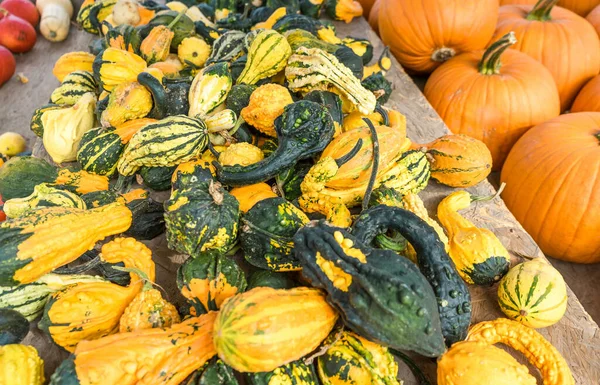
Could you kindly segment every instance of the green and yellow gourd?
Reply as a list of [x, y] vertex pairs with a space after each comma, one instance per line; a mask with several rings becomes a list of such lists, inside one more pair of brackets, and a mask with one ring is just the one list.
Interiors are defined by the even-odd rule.
[[130, 120], [140, 119], [146, 117], [151, 111], [153, 107], [153, 102], [152, 95], [148, 89], [139, 83], [135, 82], [125, 82], [118, 85], [113, 89], [109, 96], [107, 105], [101, 115], [100, 122], [104, 127], [116, 127]]
[[291, 203], [280, 197], [262, 199], [257, 203], [241, 217], [240, 242], [246, 261], [255, 266], [266, 270], [281, 271], [300, 270], [300, 265], [293, 255], [294, 242], [293, 237], [300, 228], [309, 222], [308, 217]]
[[256, 84], [259, 80], [271, 77], [283, 70], [286, 67], [288, 59], [292, 53], [291, 48], [285, 37], [279, 33], [273, 30], [264, 30], [259, 33], [252, 42], [248, 51], [248, 58], [244, 69], [238, 78], [236, 83], [252, 84]]
[[437, 212], [439, 221], [448, 233], [449, 244], [449, 254], [462, 278], [468, 283], [482, 285], [491, 285], [501, 279], [508, 271], [510, 264], [510, 254], [491, 230], [477, 227], [458, 213], [459, 210], [468, 208], [473, 201], [486, 200], [496, 197], [477, 197], [464, 190], [460, 190], [452, 193], [443, 199], [438, 206]]
[[318, 357], [318, 373], [323, 385], [379, 384], [392, 385], [399, 385], [403, 383], [397, 380], [398, 372], [398, 365], [386, 347], [373, 343], [354, 333], [347, 331], [342, 331], [340, 336], [333, 332], [325, 342], [329, 347], [324, 355]]
[[189, 110], [188, 95], [192, 80], [190, 77], [179, 77], [163, 76], [163, 74], [148, 70], [139, 74], [137, 78], [138, 82], [149, 90], [152, 95], [153, 103], [152, 109], [148, 115], [149, 118], [161, 119], [170, 116], [187, 114]]
[[99, 81], [103, 90], [110, 92], [117, 86], [125, 82], [132, 82], [136, 81], [139, 74], [146, 69], [147, 65], [144, 59], [134, 53], [120, 49], [109, 47], [96, 57], [93, 64], [94, 77]]
[[362, 16], [363, 10], [360, 2], [353, 0], [325, 0], [325, 9], [328, 16], [335, 20], [340, 20], [346, 23], [350, 23], [353, 18]]
[[303, 360], [301, 359], [279, 367], [270, 372], [250, 373], [246, 375], [249, 385], [274, 385], [278, 384], [301, 385], [318, 385], [318, 379], [314, 369], [314, 366], [305, 364]]
[[87, 71], [75, 71], [67, 75], [63, 80], [60, 86], [53, 91], [50, 98], [51, 103], [59, 105], [74, 105], [86, 93], [90, 92], [95, 93], [97, 85], [92, 73]]
[[197, 371], [184, 383], [181, 385], [239, 385], [239, 383], [232, 368], [224, 363], [221, 359], [213, 358], [203, 367]]
[[38, 137], [43, 137], [43, 133], [44, 129], [42, 121], [42, 117], [45, 111], [54, 110], [63, 108], [62, 106], [55, 104], [47, 104], [35, 110], [31, 120], [30, 127], [31, 131]]
[[118, 161], [125, 148], [135, 133], [148, 124], [157, 122], [153, 119], [144, 118], [140, 119], [131, 120], [120, 125], [115, 129], [109, 128], [105, 129], [101, 128], [94, 129], [86, 133], [82, 138], [77, 154], [77, 160], [81, 165], [83, 169], [94, 174], [110, 176], [115, 172]]
[[170, 50], [177, 53], [177, 49], [183, 39], [192, 35], [194, 31], [195, 24], [189, 16], [179, 11], [166, 10], [163, 12], [158, 12], [148, 23], [144, 28], [144, 33], [148, 33], [149, 31], [157, 26], [169, 26], [169, 28], [174, 34], [170, 44]]
[[232, 257], [212, 252], [214, 253], [202, 253], [190, 258], [177, 269], [177, 286], [190, 305], [190, 314], [194, 316], [207, 313], [214, 310], [218, 310], [226, 299], [244, 291], [247, 285], [244, 273]]
[[[426, 356], [435, 357], [443, 353], [445, 349], [436, 297], [428, 281], [416, 265], [392, 251], [369, 248], [342, 228], [331, 227], [322, 221], [312, 226], [305, 226], [299, 230], [294, 238], [295, 256], [300, 262], [303, 276], [315, 287], [323, 289], [327, 292], [327, 301], [342, 313], [345, 324], [353, 330], [368, 339], [396, 349], [411, 350]], [[369, 208], [365, 213], [370, 217], [376, 214]], [[425, 224], [413, 223], [421, 229], [425, 229]]]
[[212, 47], [212, 51], [206, 63], [207, 66], [214, 63], [221, 62], [229, 62], [234, 60], [243, 54], [244, 44], [244, 40], [246, 36], [244, 32], [233, 30], [224, 33], [215, 40]]
[[132, 26], [127, 24], [123, 24], [116, 27], [110, 28], [104, 37], [107, 48], [110, 47], [128, 51], [139, 55], [139, 50], [141, 43], [141, 38], [137, 30]]
[[188, 116], [193, 117], [197, 116], [204, 118], [225, 102], [227, 96], [232, 86], [232, 79], [227, 62], [220, 62], [205, 67], [201, 72], [197, 74], [193, 81], [189, 91], [189, 109]]
[[0, 224], [0, 243], [2, 252], [0, 254], [0, 285], [7, 286], [34, 282], [45, 274], [76, 259], [82, 254], [93, 247], [95, 243], [109, 236], [121, 233], [127, 230], [132, 222], [132, 212], [122, 203], [118, 202], [97, 208], [87, 210], [76, 208], [52, 207], [39, 209], [26, 216], [5, 221]]
[[9, 344], [11, 345], [0, 346], [0, 383], [4, 384], [19, 385], [42, 385], [45, 383], [44, 370], [44, 362], [39, 356], [37, 351], [34, 347], [20, 344]]
[[111, 15], [115, 4], [117, 3], [117, 0], [99, 0], [95, 1], [85, 1], [82, 5], [76, 17], [77, 22], [85, 31], [95, 35], [99, 34], [102, 23], [105, 19]]
[[224, 252], [228, 251], [235, 242], [237, 237], [239, 216], [239, 203], [230, 193], [226, 191], [219, 182], [207, 181], [182, 186], [172, 191], [170, 198], [165, 203], [165, 218], [167, 230], [167, 241], [170, 248], [189, 255], [193, 257], [207, 251]]
[[364, 65], [365, 65], [371, 61], [373, 57], [373, 46], [371, 42], [367, 39], [358, 38], [350, 37], [346, 37], [341, 40], [341, 44], [349, 48], [357, 55], [361, 58]]
[[298, 286], [291, 276], [291, 273], [279, 272], [275, 272], [267, 270], [258, 269], [249, 275], [248, 282], [247, 290], [253, 289], [257, 287], [270, 287], [274, 289], [290, 289], [294, 287]]
[[52, 207], [56, 206], [63, 207], [69, 207], [82, 209], [86, 209], [85, 202], [77, 195], [71, 192], [52, 187], [43, 182], [42, 184], [36, 185], [32, 194], [23, 198], [15, 198], [8, 200], [4, 203], [3, 210], [8, 218], [14, 218], [21, 217], [28, 214], [32, 210], [43, 207]]
[[117, 169], [120, 175], [125, 177], [133, 175], [140, 167], [145, 166], [153, 167], [162, 166], [173, 166], [193, 158], [201, 153], [208, 141], [207, 128], [203, 121], [182, 115], [165, 118], [153, 123], [147, 124], [134, 134], [119, 160], [117, 164]]
[[258, 183], [256, 184], [233, 188], [230, 192], [237, 199], [240, 204], [240, 211], [244, 213], [248, 212], [255, 204], [264, 199], [277, 197], [277, 196], [269, 185], [265, 183]]

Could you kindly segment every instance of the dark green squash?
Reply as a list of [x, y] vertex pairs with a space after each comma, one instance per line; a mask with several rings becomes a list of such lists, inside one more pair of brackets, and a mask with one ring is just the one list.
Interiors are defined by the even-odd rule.
[[255, 24], [266, 21], [272, 14], [274, 11], [274, 9], [267, 6], [262, 6], [252, 10], [250, 13], [250, 18], [253, 24]]
[[63, 108], [59, 105], [55, 104], [47, 104], [35, 110], [33, 115], [31, 119], [30, 128], [33, 133], [40, 138], [43, 137], [43, 132], [44, 130], [41, 118], [42, 118], [43, 113], [47, 111], [52, 110]]
[[410, 211], [395, 207], [380, 205], [368, 209], [359, 215], [352, 228], [352, 232], [361, 243], [369, 244], [377, 234], [381, 234], [389, 229], [397, 231], [412, 245], [416, 252], [419, 269], [433, 288], [436, 296], [441, 322], [442, 331], [447, 347], [466, 338], [471, 318], [471, 302], [468, 287], [459, 275], [438, 236], [431, 226]]
[[121, 25], [110, 28], [104, 37], [104, 43], [105, 47], [111, 47], [123, 49], [139, 55], [139, 51], [142, 40], [140, 37], [138, 29], [130, 25], [123, 24]]
[[161, 119], [168, 116], [187, 114], [189, 108], [188, 95], [192, 80], [191, 78], [174, 78], [164, 77], [161, 81], [148, 72], [141, 72], [137, 78], [138, 82], [143, 85], [151, 92], [153, 100], [153, 107], [147, 117], [157, 119]]
[[[257, 88], [255, 85], [245, 84], [235, 84], [231, 89], [227, 96], [225, 104], [227, 109], [230, 109], [236, 113], [236, 116], [240, 116], [241, 110], [247, 106], [248, 106], [251, 94]], [[232, 78], [236, 78], [240, 75], [235, 76], [232, 71]], [[243, 70], [243, 66], [240, 72]]]
[[307, 31], [316, 36], [318, 28], [322, 25], [319, 21], [307, 16], [299, 14], [287, 14], [280, 19], [274, 24], [273, 29], [282, 34], [287, 31], [290, 31], [296, 29], [301, 29]]
[[133, 237], [139, 240], [151, 240], [165, 232], [165, 228], [164, 209], [162, 204], [150, 198], [140, 200], [134, 200], [126, 205], [132, 210], [133, 218], [130, 228], [124, 232], [124, 235]]
[[248, 281], [247, 291], [257, 287], [270, 287], [276, 289], [290, 289], [297, 286], [297, 285], [291, 277], [290, 273], [282, 272], [274, 272], [269, 270], [265, 270], [259, 269], [250, 274]]
[[191, 187], [203, 183], [209, 183], [214, 180], [211, 172], [206, 162], [202, 161], [190, 161], [179, 165], [172, 174], [172, 189], [174, 190]]
[[223, 183], [230, 186], [241, 186], [265, 181], [276, 176], [280, 171], [291, 167], [300, 160], [308, 158], [322, 151], [332, 139], [334, 131], [333, 119], [326, 108], [314, 102], [303, 100], [286, 106], [282, 115], [275, 120], [275, 130], [277, 134], [278, 144], [276, 151], [261, 161], [248, 166], [225, 166], [215, 163], [218, 179]]
[[313, 365], [306, 365], [302, 359], [301, 359], [279, 367], [270, 372], [248, 373], [246, 375], [249, 385], [269, 385], [273, 384], [300, 385], [318, 385], [319, 383]]
[[101, 37], [102, 38], [97, 38], [91, 41], [88, 46], [88, 51], [94, 55], [97, 55], [107, 48], [106, 41], [105, 39]]
[[[247, 61], [247, 55], [243, 55], [243, 56], [238, 57], [235, 61], [231, 63], [230, 67], [232, 79], [236, 79], [240, 76], [244, 69], [246, 65]], [[239, 84], [237, 85], [247, 85], [243, 83]]]
[[326, 107], [332, 118], [334, 122], [336, 122], [341, 125], [343, 121], [342, 103], [341, 98], [337, 94], [327, 91], [314, 90], [305, 95], [303, 99], [312, 101], [320, 104]]
[[195, 30], [196, 34], [204, 40], [208, 45], [212, 46], [216, 39], [217, 39], [222, 35], [218, 30], [213, 28], [206, 25], [201, 21], [197, 21], [193, 24], [195, 24]]
[[50, 379], [49, 385], [81, 385], [79, 379], [77, 378], [77, 374], [75, 366], [75, 355], [71, 354], [61, 363], [52, 375]]
[[320, 15], [322, 7], [322, 2], [314, 3], [310, 0], [301, 0], [299, 1], [300, 5], [300, 11], [303, 15], [316, 19], [318, 19]]
[[240, 213], [238, 200], [224, 189], [220, 183], [211, 181], [199, 183], [173, 190], [169, 199], [164, 203], [165, 211], [165, 219], [167, 227], [167, 241], [170, 248], [182, 253], [195, 256], [207, 251], [227, 252], [236, 241]]
[[223, 302], [228, 298], [245, 291], [247, 284], [244, 272], [232, 257], [217, 252], [199, 253], [178, 268], [176, 281], [179, 289], [190, 305], [190, 314], [199, 315], [218, 310]]
[[332, 54], [343, 64], [351, 70], [354, 75], [357, 79], [362, 79], [363, 75], [364, 67], [361, 57], [357, 55], [349, 48], [345, 46], [342, 46]]
[[248, 32], [252, 26], [252, 22], [250, 18], [244, 13], [231, 13], [226, 17], [217, 21], [216, 24], [219, 29], [225, 29], [241, 31]]
[[266, 0], [265, 5], [270, 8], [274, 10], [282, 7], [286, 7], [288, 14], [297, 14], [300, 10], [300, 5], [299, 0]]
[[377, 102], [381, 105], [385, 104], [389, 99], [391, 95], [392, 90], [392, 86], [391, 82], [386, 79], [383, 74], [379, 72], [371, 75], [366, 78], [362, 80], [361, 84], [367, 89], [374, 93], [377, 99]]
[[147, 167], [143, 166], [138, 172], [144, 186], [157, 191], [163, 191], [171, 189], [171, 183], [172, 175], [175, 170], [177, 166], [167, 167]]
[[196, 5], [200, 10], [208, 19], [213, 20], [215, 16], [215, 8], [211, 5], [208, 3], [198, 3], [194, 0], [189, 0], [187, 1], [192, 1], [192, 4], [188, 6]]
[[22, 314], [15, 310], [9, 309], [0, 309], [0, 346], [12, 344], [19, 344], [29, 332], [29, 322]]
[[233, 369], [222, 361], [221, 359], [214, 358], [203, 367], [190, 376], [190, 378], [181, 385], [238, 385], [239, 383], [235, 376]]
[[383, 345], [405, 350], [411, 350], [428, 357], [436, 357], [442, 354], [445, 349], [435, 295], [427, 280], [413, 263], [391, 251], [370, 248], [343, 229], [329, 226], [323, 220], [311, 226], [306, 226], [299, 230], [294, 238], [296, 258], [301, 262], [303, 276], [314, 286], [326, 290], [328, 302], [339, 310], [346, 325], [365, 338]]
[[224, 61], [230, 61], [242, 55], [244, 47], [243, 43], [246, 35], [244, 32], [232, 30], [224, 33], [218, 38], [215, 41], [213, 45], [211, 54], [207, 60], [206, 65], [207, 66], [213, 63]]
[[304, 213], [283, 198], [276, 197], [264, 199], [258, 202], [246, 213], [242, 215], [240, 226], [240, 244], [246, 260], [252, 265], [266, 270], [283, 271], [298, 270], [300, 267], [293, 254], [293, 237], [296, 232], [309, 221]]
[[43, 183], [52, 183], [57, 178], [58, 174], [57, 168], [51, 165], [43, 159], [28, 156], [26, 157], [14, 157], [8, 160], [0, 169], [0, 194], [4, 201], [14, 198], [20, 198], [28, 196], [33, 192], [36, 185]]
[[256, 137], [253, 137], [251, 129], [251, 126], [244, 122], [239, 126], [237, 130], [233, 135], [234, 139], [235, 139], [239, 142], [244, 142], [253, 144], [257, 144], [255, 142]]
[[342, 44], [347, 47], [352, 49], [353, 52], [362, 59], [363, 65], [367, 65], [371, 61], [373, 57], [373, 46], [368, 39], [349, 37], [345, 37], [347, 38], [342, 39]]
[[[183, 14], [176, 23], [168, 28], [175, 34], [171, 42], [171, 50], [176, 52], [179, 45], [183, 39], [192, 35], [195, 31], [195, 26], [193, 21], [188, 16]], [[169, 10], [157, 14], [149, 21], [148, 26], [149, 28], [144, 29], [140, 37], [145, 38], [152, 28], [159, 25], [169, 26], [173, 22], [175, 18], [179, 16], [179, 12]]]
[[301, 161], [292, 167], [278, 174], [276, 178], [278, 188], [283, 197], [284, 197], [288, 200], [293, 201], [302, 195], [301, 187], [300, 186], [305, 177], [314, 163], [307, 161]]
[[106, 205], [114, 202], [120, 195], [111, 190], [106, 190], [104, 191], [97, 191], [88, 193], [81, 195], [82, 200], [84, 201], [88, 209], [94, 208]]

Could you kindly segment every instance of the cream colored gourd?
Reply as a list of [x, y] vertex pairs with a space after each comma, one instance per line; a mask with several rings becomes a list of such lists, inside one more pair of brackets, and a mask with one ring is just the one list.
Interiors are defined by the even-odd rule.
[[42, 35], [48, 40], [52, 42], [59, 42], [65, 40], [68, 35], [70, 27], [70, 20], [73, 14], [73, 6], [70, 0], [37, 0], [36, 6], [41, 16], [39, 27]]
[[113, 18], [112, 18], [115, 25], [121, 25], [125, 24], [135, 26], [139, 24], [141, 19], [140, 15], [138, 11], [138, 2], [135, 0], [117, 0], [113, 8], [112, 14]]

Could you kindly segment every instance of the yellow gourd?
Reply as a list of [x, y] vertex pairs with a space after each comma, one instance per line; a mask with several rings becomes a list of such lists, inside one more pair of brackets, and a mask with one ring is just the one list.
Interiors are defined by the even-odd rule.
[[293, 103], [293, 100], [287, 88], [276, 84], [269, 83], [261, 86], [252, 92], [248, 105], [241, 110], [241, 116], [246, 122], [268, 136], [275, 137], [277, 136], [275, 131], [274, 124], [275, 119], [282, 114], [285, 106]]
[[233, 166], [237, 165], [246, 166], [260, 162], [264, 157], [263, 151], [257, 147], [251, 144], [242, 142], [231, 145], [219, 155], [218, 162], [225, 166]]
[[188, 37], [182, 40], [178, 47], [178, 57], [181, 63], [189, 64], [193, 64], [195, 67], [200, 68], [204, 65], [211, 53], [212, 47], [206, 43], [203, 39], [191, 36], [193, 37]]
[[44, 361], [39, 357], [38, 353], [34, 347], [18, 344], [9, 344], [11, 345], [0, 346], [0, 384], [5, 385], [43, 385], [45, 380], [44, 375]]
[[76, 71], [84, 71], [93, 72], [93, 63], [95, 59], [95, 55], [87, 52], [77, 51], [79, 52], [69, 52], [61, 56], [56, 62], [52, 71], [55, 76], [61, 83], [67, 75]]
[[153, 106], [152, 95], [148, 89], [136, 82], [127, 82], [121, 84], [114, 88], [109, 97], [107, 106], [101, 116], [101, 124], [105, 127], [115, 127], [131, 120], [143, 118], [150, 112]]
[[13, 132], [6, 132], [0, 136], [0, 153], [9, 156], [14, 156], [26, 150], [26, 141], [24, 137], [17, 133]]
[[264, 199], [276, 197], [278, 196], [274, 193], [269, 185], [265, 183], [259, 183], [255, 184], [249, 185], [233, 188], [230, 192], [238, 201], [240, 204], [240, 211], [244, 213], [251, 209], [255, 204]]

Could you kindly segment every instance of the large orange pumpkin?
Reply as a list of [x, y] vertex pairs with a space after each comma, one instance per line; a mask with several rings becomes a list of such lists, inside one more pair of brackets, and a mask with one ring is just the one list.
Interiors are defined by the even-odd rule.
[[597, 34], [589, 23], [585, 19], [566, 9], [553, 6], [558, 0], [540, 0], [535, 6], [527, 5], [512, 5], [500, 7], [498, 23], [494, 36], [494, 40], [511, 31], [515, 32], [518, 41], [513, 48], [525, 53], [544, 64], [551, 72], [556, 82], [561, 101], [561, 111], [568, 109], [582, 86], [600, 71], [600, 41]]
[[378, 17], [380, 5], [380, 3], [385, 0], [376, 0], [371, 8], [371, 9], [368, 15], [368, 21], [372, 29], [378, 34], [379, 34], [379, 26]]
[[580, 91], [572, 105], [571, 112], [600, 112], [600, 75], [598, 75], [585, 85]]
[[514, 35], [508, 34], [484, 50], [480, 50], [462, 54], [450, 60], [435, 70], [426, 83], [424, 92], [426, 97], [453, 133], [468, 135], [485, 143], [491, 152], [493, 160], [493, 169], [500, 169], [509, 150], [522, 134], [532, 126], [543, 122], [558, 115], [560, 111], [558, 93], [551, 75], [543, 65], [523, 53], [507, 48], [514, 43]]
[[390, 46], [392, 52], [403, 66], [409, 71], [417, 73], [429, 73], [439, 66], [443, 62], [457, 54], [484, 48], [492, 36], [498, 13], [498, 0], [379, 0], [379, 34], [385, 45]]
[[563, 115], [532, 128], [515, 144], [508, 157], [501, 174], [501, 180], [507, 184], [502, 196], [509, 209], [538, 244], [544, 253], [555, 258], [582, 263], [600, 262], [600, 172], [600, 112], [583, 112]]
[[[600, 4], [600, 0], [559, 0], [557, 5], [570, 10], [584, 17], [595, 7]], [[507, 5], [521, 4], [534, 5], [539, 0], [500, 0], [500, 6]]]
[[587, 17], [586, 18], [595, 29], [598, 35], [600, 36], [600, 5], [596, 7], [587, 15]]

